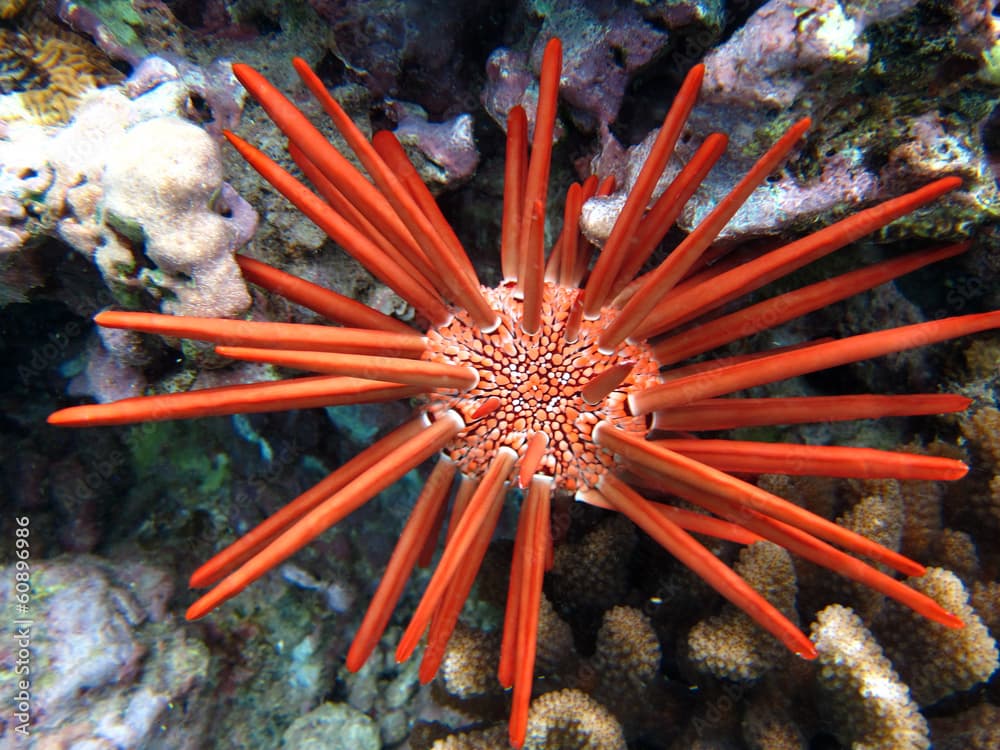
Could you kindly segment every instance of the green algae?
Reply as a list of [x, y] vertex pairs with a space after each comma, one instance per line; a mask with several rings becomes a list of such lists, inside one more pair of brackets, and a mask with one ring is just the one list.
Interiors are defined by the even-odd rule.
[[148, 56], [148, 51], [140, 39], [137, 29], [141, 29], [143, 25], [142, 18], [134, 6], [132, 0], [72, 0], [68, 5], [67, 12], [72, 13], [72, 6], [76, 5], [89, 11], [98, 18], [119, 44], [138, 56]]
[[199, 504], [214, 505], [231, 482], [230, 459], [225, 452], [208, 450], [202, 441], [191, 437], [199, 427], [179, 422], [148, 422], [129, 429], [125, 439], [132, 458], [131, 463], [140, 485], [145, 481], [156, 482], [160, 493]]

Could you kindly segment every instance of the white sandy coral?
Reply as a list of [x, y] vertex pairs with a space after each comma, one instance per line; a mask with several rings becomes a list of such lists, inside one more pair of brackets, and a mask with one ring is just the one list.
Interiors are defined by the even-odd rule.
[[[242, 242], [238, 225], [215, 208], [215, 201], [232, 195], [219, 195], [223, 185], [221, 161], [216, 143], [202, 128], [175, 116], [154, 118], [128, 129], [118, 140], [104, 170], [104, 224], [101, 235], [103, 241], [94, 258], [106, 277], [114, 275], [116, 263], [132, 264], [138, 240], [148, 260], [155, 264], [154, 285], [166, 291], [160, 307], [167, 313], [207, 316], [228, 316], [242, 313], [250, 304], [245, 285], [233, 282], [241, 278], [232, 253]], [[130, 229], [140, 234], [130, 237]]]

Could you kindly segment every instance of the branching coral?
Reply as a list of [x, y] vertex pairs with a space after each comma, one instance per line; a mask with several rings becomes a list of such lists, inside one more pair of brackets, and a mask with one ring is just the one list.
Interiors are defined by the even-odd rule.
[[[626, 744], [621, 727], [613, 715], [583, 692], [573, 689], [564, 689], [543, 694], [532, 701], [528, 715], [527, 732], [523, 747], [527, 750], [625, 750]], [[439, 739], [429, 746], [429, 750], [496, 750], [506, 744], [505, 732], [501, 726], [458, 733]]]
[[[658, 676], [661, 654], [660, 642], [649, 618], [636, 608], [618, 605], [604, 612], [592, 655], [587, 658], [576, 651], [571, 625], [557, 615], [543, 596], [540, 608], [537, 669], [547, 690], [560, 689], [587, 695], [589, 701], [612, 715], [627, 736], [641, 733], [653, 716], [666, 716], [664, 698], [658, 691]], [[435, 693], [439, 703], [481, 720], [494, 721], [505, 699], [495, 679], [501, 643], [495, 633], [474, 629], [460, 622], [456, 627], [441, 667], [441, 690]], [[465, 735], [457, 734], [449, 737], [457, 742]], [[576, 611], [588, 611], [588, 606], [581, 605]], [[661, 707], [653, 710], [652, 701]]]
[[450, 735], [436, 741], [430, 746], [430, 750], [491, 750], [498, 747], [502, 747], [505, 740], [505, 732], [503, 727], [498, 726], [489, 729], [477, 730]]
[[911, 692], [917, 704], [926, 706], [958, 691], [963, 691], [988, 680], [998, 666], [998, 652], [996, 643], [970, 605], [969, 596], [960, 579], [953, 572], [931, 567], [922, 578], [912, 580], [911, 584], [962, 618], [966, 625], [963, 629], [954, 631], [932, 626], [890, 603], [886, 604], [885, 614], [875, 629], [877, 634], [884, 634], [885, 651]]
[[[902, 493], [898, 482], [890, 480], [864, 482], [856, 489], [861, 499], [837, 519], [840, 524], [890, 549], [900, 552], [903, 527], [905, 522]], [[835, 586], [845, 593], [837, 599], [850, 605], [855, 612], [868, 621], [880, 610], [885, 600], [870, 589], [848, 582], [836, 581]]]
[[[975, 410], [969, 418], [963, 419], [960, 423], [960, 428], [969, 441], [971, 450], [976, 455], [982, 457], [987, 465], [995, 467], [1000, 464], [1000, 410], [993, 406], [984, 406]], [[1000, 476], [994, 468], [994, 475], [989, 482], [987, 491], [970, 497], [970, 507], [978, 521], [995, 530], [1000, 529]]]
[[498, 687], [493, 675], [499, 654], [500, 642], [496, 634], [473, 629], [459, 622], [456, 626], [449, 643], [447, 652], [442, 662], [440, 673], [442, 686], [447, 693], [459, 699], [466, 700], [482, 695], [496, 695]]
[[787, 683], [781, 686], [771, 679], [761, 690], [757, 691], [751, 696], [743, 713], [741, 731], [744, 740], [751, 750], [804, 750], [808, 747], [805, 736], [794, 713], [793, 706], [802, 703], [794, 689], [789, 691]]
[[633, 526], [620, 516], [612, 516], [589, 531], [581, 539], [562, 544], [555, 548], [554, 561], [552, 572], [553, 590], [558, 598], [573, 602], [575, 606], [593, 607], [599, 610], [607, 608], [622, 600], [628, 584], [626, 563], [636, 544], [636, 534]]
[[[785, 655], [780, 643], [770, 635], [760, 630], [746, 614], [732, 606], [726, 606], [723, 613], [698, 623], [688, 634], [689, 657], [698, 668], [719, 678], [740, 681], [753, 681], [780, 663]], [[791, 558], [786, 550], [767, 542], [761, 542], [745, 547], [733, 568], [773, 605], [794, 621], [798, 620], [795, 608], [797, 585], [795, 570]]]
[[[661, 655], [659, 642], [648, 617], [632, 607], [617, 606], [605, 612], [597, 637], [596, 651], [593, 660], [595, 670], [601, 674], [603, 687], [601, 694], [618, 702], [641, 700], [643, 693], [654, 679], [658, 669]], [[606, 699], [606, 704], [613, 708]]]
[[536, 661], [541, 672], [552, 675], [564, 675], [576, 661], [573, 633], [569, 624], [557, 614], [550, 601], [543, 593], [539, 609], [538, 642]]
[[829, 727], [845, 745], [873, 750], [927, 750], [929, 743], [927, 724], [912, 699], [906, 685], [901, 681], [879, 645], [858, 616], [842, 605], [831, 605], [819, 613], [812, 627], [812, 636], [818, 652], [819, 672], [817, 682], [826, 699]]
[[977, 581], [972, 587], [970, 595], [974, 610], [979, 614], [983, 622], [994, 636], [1000, 635], [1000, 581]]
[[594, 655], [587, 660], [580, 671], [583, 676], [593, 672], [594, 683], [588, 686], [582, 678], [580, 688], [586, 688], [591, 697], [609, 710], [621, 724], [626, 737], [634, 737], [644, 731], [649, 725], [665, 719], [663, 696], [659, 692], [658, 676], [661, 659], [661, 645], [649, 617], [633, 607], [617, 606], [605, 612], [598, 632]]
[[951, 717], [932, 719], [931, 723], [935, 750], [993, 750], [1000, 746], [1000, 707], [987, 703], [969, 709]]
[[525, 750], [625, 750], [625, 741], [620, 725], [614, 717], [598, 703], [581, 691], [569, 689], [544, 694], [532, 702], [528, 718], [527, 733], [524, 745]]

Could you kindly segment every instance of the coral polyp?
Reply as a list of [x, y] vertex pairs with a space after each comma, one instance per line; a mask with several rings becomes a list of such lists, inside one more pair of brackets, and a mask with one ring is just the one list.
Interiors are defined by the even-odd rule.
[[[595, 262], [577, 226], [583, 202], [612, 188], [594, 175], [567, 191], [564, 226], [547, 254], [543, 245], [550, 164], [561, 64], [561, 43], [553, 38], [545, 50], [531, 150], [526, 116], [520, 105], [509, 111], [501, 255], [504, 280], [495, 289], [482, 286], [465, 251], [392, 133], [379, 131], [369, 143], [302, 60], [294, 66], [355, 153], [367, 176], [340, 154], [289, 100], [250, 67], [234, 65], [237, 76], [289, 139], [289, 153], [314, 187], [308, 187], [243, 139], [227, 132], [230, 142], [273, 186], [417, 311], [418, 329], [251, 258], [238, 260], [246, 280], [326, 316], [341, 327], [112, 312], [97, 315], [101, 326], [214, 342], [220, 355], [307, 371], [311, 376], [68, 408], [50, 416], [52, 424], [82, 426], [409, 399], [417, 413], [196, 570], [190, 584], [211, 589], [188, 609], [188, 618], [204, 617], [421, 463], [441, 454], [408, 520], [346, 659], [349, 669], [360, 669], [381, 638], [414, 564], [428, 560], [457, 484], [445, 547], [395, 655], [410, 657], [426, 634], [420, 678], [433, 679], [507, 499], [522, 492], [498, 670], [500, 684], [512, 688], [510, 744], [523, 745], [532, 690], [541, 589], [554, 544], [549, 518], [553, 491], [620, 512], [795, 653], [811, 660], [817, 649], [795, 624], [696, 539], [692, 532], [748, 544], [765, 539], [894, 599], [929, 619], [955, 629], [963, 622], [943, 606], [855, 555], [906, 575], [921, 576], [925, 566], [740, 478], [762, 473], [878, 478], [958, 480], [968, 467], [954, 459], [859, 447], [694, 438], [700, 432], [741, 427], [956, 412], [970, 405], [965, 397], [939, 393], [753, 398], [731, 394], [795, 376], [999, 327], [1000, 312], [975, 314], [687, 365], [683, 361], [964, 251], [965, 245], [920, 251], [817, 283], [690, 328], [691, 321], [891, 223], [961, 186], [958, 177], [941, 178], [748, 261], [706, 263], [706, 252], [749, 195], [791, 155], [811, 125], [807, 118], [792, 125], [687, 237], [653, 270], [638, 276], [682, 208], [726, 147], [725, 136], [711, 135], [658, 199], [653, 192], [696, 100], [704, 69], [696, 65], [686, 77], [612, 231]], [[646, 498], [649, 492], [683, 499], [701, 512]]]

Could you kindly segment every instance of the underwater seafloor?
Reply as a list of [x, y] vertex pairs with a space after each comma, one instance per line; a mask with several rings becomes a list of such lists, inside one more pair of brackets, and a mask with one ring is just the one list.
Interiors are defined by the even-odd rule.
[[[731, 353], [1000, 308], [1000, 37], [991, 0], [876, 0], [436, 2], [0, 0], [0, 603], [0, 748], [346, 748], [504, 748], [507, 699], [492, 677], [514, 513], [507, 514], [452, 643], [442, 676], [421, 687], [415, 660], [396, 665], [392, 651], [427, 576], [410, 585], [374, 658], [353, 675], [343, 657], [422, 481], [411, 474], [208, 617], [189, 624], [187, 579], [196, 566], [410, 414], [404, 403], [75, 430], [50, 427], [46, 415], [72, 404], [275, 377], [268, 366], [228, 364], [204, 346], [96, 329], [89, 319], [104, 307], [309, 322], [316, 316], [244, 284], [232, 255], [239, 250], [408, 320], [414, 314], [261, 181], [221, 139], [230, 127], [286, 165], [282, 136], [233, 79], [227, 60], [256, 66], [319, 123], [319, 111], [292, 73], [291, 56], [307, 60], [363, 128], [394, 129], [429, 182], [486, 284], [496, 284], [506, 111], [518, 100], [531, 104], [544, 40], [559, 35], [565, 50], [552, 196], [592, 169], [628, 181], [649, 132], [657, 127], [686, 70], [704, 59], [706, 82], [677, 152], [681, 160], [712, 130], [730, 135], [728, 154], [684, 210], [672, 240], [682, 237], [789, 123], [808, 113], [815, 123], [797, 154], [737, 213], [721, 242], [768, 246], [944, 175], [960, 175], [961, 190], [761, 292], [762, 297], [918, 247], [971, 239], [970, 249], [956, 257], [732, 345]], [[880, 596], [778, 551], [716, 543], [712, 549], [796, 613], [804, 630], [825, 639], [826, 659], [811, 664], [787, 654], [629, 523], [602, 510], [561, 503], [555, 523], [568, 527], [546, 580], [532, 721], [548, 728], [526, 747], [682, 749], [1000, 749], [1000, 688], [995, 637], [1000, 633], [1000, 335], [993, 332], [763, 387], [763, 394], [957, 392], [974, 400], [963, 414], [759, 429], [755, 439], [897, 447], [961, 458], [972, 470], [954, 484], [760, 476], [762, 485], [929, 565], [925, 586], [967, 621], [965, 630], [946, 633]], [[549, 217], [558, 226], [562, 200], [553, 199]], [[600, 240], [600, 215], [588, 230]]]

